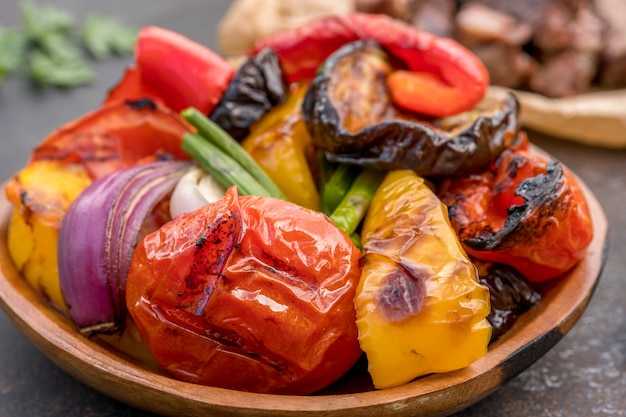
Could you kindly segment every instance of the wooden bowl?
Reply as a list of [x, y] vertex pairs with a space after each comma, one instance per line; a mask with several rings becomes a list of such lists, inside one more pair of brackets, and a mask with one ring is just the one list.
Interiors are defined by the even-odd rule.
[[80, 335], [69, 321], [40, 298], [15, 269], [7, 253], [6, 237], [11, 207], [4, 197], [0, 197], [0, 303], [12, 321], [37, 347], [62, 369], [80, 381], [109, 396], [135, 407], [169, 416], [328, 416], [445, 416], [465, 408], [495, 391], [542, 356], [568, 332], [583, 313], [598, 281], [606, 256], [607, 221], [601, 206], [585, 185], [581, 183], [588, 200], [595, 228], [595, 235], [585, 259], [564, 277], [544, 290], [542, 302], [521, 316], [515, 326], [491, 347], [486, 355], [467, 368], [454, 372], [425, 376], [405, 385], [385, 390], [372, 390], [364, 363], [360, 363], [345, 377], [318, 395], [306, 396], [283, 396], [249, 393], [191, 384], [172, 379], [156, 367], [130, 359], [103, 345]]

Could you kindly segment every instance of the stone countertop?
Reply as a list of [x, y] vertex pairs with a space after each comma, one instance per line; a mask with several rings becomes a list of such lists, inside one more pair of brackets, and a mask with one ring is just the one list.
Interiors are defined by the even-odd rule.
[[[601, 279], [585, 313], [575, 326], [550, 352], [495, 393], [471, 407], [453, 416], [457, 417], [586, 416], [626, 416], [626, 316], [625, 311], [626, 281], [623, 277], [626, 270], [626, 214], [623, 195], [626, 188], [626, 151], [590, 147], [531, 133], [531, 140], [571, 168], [589, 187], [603, 206], [609, 222], [609, 249], [607, 261]], [[0, 310], [0, 417], [147, 416], [151, 414], [126, 406], [95, 391], [75, 380], [59, 369], [23, 336], [4, 313]], [[24, 80], [7, 80], [0, 88], [0, 178], [5, 179], [22, 167], [32, 149], [49, 131], [97, 106], [107, 90], [120, 76], [129, 58], [116, 58], [93, 64], [97, 72], [97, 81], [90, 86], [67, 90], [36, 88]], [[49, 0], [49, 2], [74, 11], [79, 19], [91, 11], [123, 16], [126, 22], [141, 26], [152, 24], [173, 29], [215, 48], [214, 29], [230, 3], [226, 0], [183, 0], [107, 0]], [[0, 25], [13, 25], [20, 19], [16, 1], [4, 2], [0, 3]]]

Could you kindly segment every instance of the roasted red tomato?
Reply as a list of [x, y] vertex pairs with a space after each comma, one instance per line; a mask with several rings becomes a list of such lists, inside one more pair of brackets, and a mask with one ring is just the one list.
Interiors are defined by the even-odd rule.
[[137, 247], [127, 282], [127, 305], [143, 339], [158, 362], [176, 378], [195, 383], [247, 391], [289, 394], [307, 394], [318, 390], [334, 381], [351, 368], [362, 353], [357, 339], [356, 316], [353, 300], [360, 275], [359, 261], [360, 253], [347, 236], [321, 214], [278, 199], [238, 195], [233, 186], [222, 199], [195, 212], [182, 215], [147, 237]]
[[447, 180], [440, 185], [438, 195], [448, 207], [451, 222], [467, 252], [478, 259], [506, 264], [516, 268], [531, 281], [540, 282], [555, 278], [570, 269], [584, 257], [593, 236], [593, 225], [584, 195], [578, 185], [575, 177], [554, 158], [547, 159], [529, 151], [529, 143], [525, 135], [520, 134], [513, 147], [504, 151], [491, 169], [479, 175], [473, 175], [467, 178]]

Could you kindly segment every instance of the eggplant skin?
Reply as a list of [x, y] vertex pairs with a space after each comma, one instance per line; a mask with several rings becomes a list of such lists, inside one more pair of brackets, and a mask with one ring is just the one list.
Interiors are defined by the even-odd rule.
[[532, 284], [528, 282], [522, 274], [510, 266], [498, 263], [492, 263], [473, 260], [479, 274], [479, 281], [489, 289], [491, 310], [487, 319], [492, 327], [491, 343], [503, 336], [506, 332], [512, 328], [520, 315], [534, 306], [541, 300], [542, 296]]
[[251, 125], [259, 119], [274, 106], [284, 102], [286, 98], [286, 88], [283, 81], [282, 72], [277, 55], [272, 49], [267, 48], [260, 51], [256, 56], [248, 57], [237, 71], [216, 108], [209, 117], [218, 124], [234, 138], [240, 141], [249, 135]]
[[[332, 54], [319, 69], [307, 92], [302, 107], [304, 120], [314, 143], [325, 152], [326, 157], [329, 161], [386, 170], [409, 169], [421, 176], [440, 179], [454, 177], [462, 177], [484, 171], [513, 140], [518, 130], [519, 103], [514, 94], [510, 93], [494, 109], [470, 111], [453, 117], [465, 119], [464, 127], [447, 130], [436, 125], [446, 125], [445, 119], [418, 120], [418, 115], [407, 116], [396, 110], [381, 113], [380, 103], [369, 103], [356, 102], [354, 90], [384, 89], [386, 94], [378, 94], [376, 99], [392, 105], [386, 85], [385, 68], [365, 70], [358, 68], [353, 72], [362, 78], [345, 82], [367, 84], [368, 88], [344, 89], [345, 97], [330, 88], [342, 83], [333, 82], [333, 75], [339, 68], [345, 76], [345, 60], [351, 60], [359, 65], [365, 60], [354, 59], [351, 55], [373, 53], [375, 42], [367, 40], [349, 43]], [[377, 122], [366, 126], [357, 131], [345, 125], [345, 120], [368, 109], [378, 114], [365, 116], [370, 120], [378, 118]], [[351, 107], [359, 110], [351, 112]], [[365, 98], [374, 96], [364, 94]]]

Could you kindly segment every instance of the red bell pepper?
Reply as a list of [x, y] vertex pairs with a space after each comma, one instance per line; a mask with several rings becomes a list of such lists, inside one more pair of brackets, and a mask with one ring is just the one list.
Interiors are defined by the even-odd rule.
[[352, 13], [347, 15], [322, 18], [298, 27], [279, 32], [259, 41], [250, 53], [255, 54], [267, 46], [273, 48], [279, 56], [282, 68], [289, 82], [312, 78], [320, 64], [332, 53], [344, 44], [361, 39], [371, 39], [380, 44], [387, 52], [401, 61], [405, 67], [393, 73], [387, 80], [395, 104], [412, 111], [438, 117], [459, 113], [473, 108], [483, 97], [489, 82], [489, 76], [485, 66], [474, 54], [455, 41], [423, 32], [408, 24], [387, 16], [361, 13]]
[[584, 257], [593, 236], [593, 226], [585, 198], [574, 176], [554, 158], [548, 160], [530, 151], [526, 136], [520, 133], [515, 146], [504, 151], [491, 169], [479, 175], [473, 175], [467, 178], [446, 180], [439, 185], [438, 196], [448, 207], [451, 222], [467, 252], [476, 259], [506, 264], [515, 268], [533, 282], [543, 282], [554, 278], [568, 271]]
[[82, 163], [92, 179], [99, 178], [112, 172], [142, 162], [146, 162], [162, 158], [189, 159], [188, 155], [181, 149], [182, 137], [185, 133], [196, 131], [180, 115], [162, 104], [148, 99], [134, 101], [129, 100], [109, 103], [70, 122], [63, 125], [48, 135], [32, 152], [30, 162], [44, 160], [55, 160], [64, 163]]
[[150, 26], [140, 30], [135, 51], [135, 66], [128, 68], [119, 83], [110, 90], [105, 102], [146, 97], [160, 100], [176, 112], [193, 106], [205, 114], [210, 114], [220, 100], [234, 74], [234, 68], [222, 58], [208, 48], [180, 34], [158, 27]]

